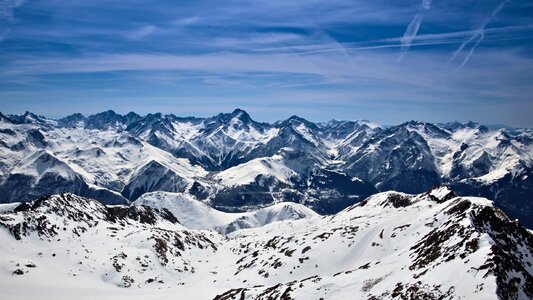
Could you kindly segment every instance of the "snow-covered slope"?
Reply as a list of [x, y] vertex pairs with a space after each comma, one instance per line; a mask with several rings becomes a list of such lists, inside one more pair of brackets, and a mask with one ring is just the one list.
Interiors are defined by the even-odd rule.
[[289, 184], [292, 177], [298, 177], [298, 174], [287, 166], [282, 156], [280, 155], [275, 155], [271, 157], [258, 158], [231, 168], [225, 170], [219, 173], [214, 177], [226, 186], [238, 186], [253, 183], [257, 176], [261, 175], [268, 178], [275, 178], [277, 181]]
[[239, 229], [260, 227], [273, 222], [288, 220], [293, 220], [318, 216], [314, 211], [300, 204], [287, 202], [285, 203], [280, 203], [257, 210], [243, 213], [229, 213], [216, 210], [186, 194], [180, 193], [156, 192], [143, 194], [133, 205], [142, 205], [152, 207], [158, 209], [167, 209], [175, 215], [186, 228], [200, 230], [215, 230], [224, 235]]
[[[126, 203], [127, 199], [134, 200], [143, 193], [155, 190], [184, 191], [197, 182], [201, 183], [207, 172], [198, 166], [192, 166], [187, 159], [177, 158], [171, 154], [134, 137], [125, 131], [90, 129], [77, 127], [69, 128], [44, 128], [32, 123], [15, 124], [3, 121], [0, 131], [4, 145], [0, 145], [0, 155], [2, 159], [0, 163], [0, 199], [4, 201], [27, 200], [36, 197], [59, 192], [74, 192], [81, 195], [95, 197], [107, 203]], [[107, 198], [116, 200], [107, 202]]]
[[[302, 260], [301, 264], [281, 255], [268, 258], [269, 254], [261, 252], [255, 257], [248, 255], [242, 262], [242, 266], [253, 265], [245, 270], [260, 272], [264, 269], [261, 263], [273, 260], [278, 267], [261, 273], [278, 278], [285, 278], [285, 282], [257, 287], [243, 285], [239, 288], [229, 290], [226, 295], [234, 294], [244, 299], [256, 299], [261, 297], [304, 299], [310, 296], [329, 299], [530, 299], [533, 291], [527, 285], [532, 282], [532, 262], [533, 240], [531, 234], [510, 221], [486, 199], [476, 198], [452, 198], [441, 203], [425, 195], [414, 196], [393, 192], [375, 195], [361, 204], [315, 224], [305, 221], [293, 223], [293, 233], [280, 235], [281, 228], [276, 224], [251, 231], [239, 231], [235, 235], [242, 243], [253, 242], [243, 250], [254, 253], [255, 249], [269, 248], [283, 249]], [[338, 270], [341, 265], [348, 269]]]
[[2, 282], [2, 297], [13, 299], [25, 299], [36, 297], [41, 299], [93, 297], [100, 293], [103, 298], [110, 296], [105, 291], [115, 292], [109, 286], [121, 287], [160, 286], [167, 284], [179, 286], [180, 278], [195, 273], [194, 264], [208, 253], [213, 253], [217, 248], [216, 244], [218, 237], [207, 233], [186, 231], [168, 211], [158, 211], [145, 207], [105, 206], [95, 201], [91, 201], [68, 194], [60, 194], [17, 207], [14, 213], [5, 213], [1, 215], [0, 247], [3, 258], [0, 263]]
[[0, 210], [0, 287], [3, 296], [12, 299], [44, 298], [69, 299], [173, 299], [177, 296], [187, 299], [473, 299], [530, 299], [533, 295], [533, 235], [518, 223], [510, 220], [487, 199], [472, 197], [457, 197], [444, 187], [418, 196], [394, 192], [380, 193], [333, 216], [274, 222], [261, 227], [237, 230], [226, 237], [211, 231], [187, 230], [168, 210], [158, 210], [143, 206], [105, 206], [97, 202], [67, 194], [58, 195]]

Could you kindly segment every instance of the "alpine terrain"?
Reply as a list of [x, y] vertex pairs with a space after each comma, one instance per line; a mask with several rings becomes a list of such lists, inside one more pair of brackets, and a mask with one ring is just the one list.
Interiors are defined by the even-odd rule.
[[182, 117], [158, 114], [142, 116], [132, 113], [121, 115], [108, 111], [87, 117], [76, 114], [57, 120], [29, 113], [0, 117], [0, 289], [5, 299], [357, 299], [533, 299], [533, 259], [532, 208], [533, 131], [528, 129], [490, 128], [476, 123], [435, 124], [412, 121], [395, 126], [380, 126], [367, 121], [334, 121], [317, 124], [296, 116], [271, 124], [254, 121], [245, 111], [239, 109], [207, 118]]
[[23, 203], [4, 204], [0, 206], [0, 286], [5, 299], [336, 299], [531, 299], [533, 295], [533, 237], [530, 231], [508, 217], [487, 199], [474, 197], [459, 197], [446, 187], [438, 187], [428, 192], [414, 195], [397, 192], [378, 193], [335, 214], [321, 217], [300, 204], [280, 203], [265, 209], [243, 213], [223, 213], [179, 193], [157, 192], [145, 195], [133, 205], [105, 205], [97, 201], [67, 193], [58, 194]]
[[320, 214], [333, 214], [378, 192], [392, 190], [409, 193], [420, 193], [442, 184], [450, 186], [458, 195], [487, 197], [512, 218], [516, 218], [529, 227], [533, 227], [533, 129], [491, 128], [474, 123], [459, 123], [435, 124], [411, 121], [395, 126], [382, 127], [367, 121], [334, 121], [316, 124], [296, 116], [272, 124], [256, 122], [243, 110], [237, 109], [231, 113], [223, 113], [209, 118], [179, 117], [174, 115], [150, 114], [143, 116], [132, 113], [121, 115], [108, 111], [87, 117], [77, 113], [57, 121], [27, 112], [21, 115], [0, 115], [0, 202], [29, 201], [42, 196], [63, 192], [68, 192], [98, 200], [105, 204], [130, 204], [150, 192], [161, 191], [184, 194], [209, 206], [225, 212], [247, 212], [282, 202], [300, 203]]

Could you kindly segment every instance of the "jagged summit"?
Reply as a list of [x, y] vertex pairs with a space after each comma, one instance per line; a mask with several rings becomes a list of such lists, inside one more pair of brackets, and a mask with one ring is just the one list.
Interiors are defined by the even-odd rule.
[[250, 119], [250, 118], [249, 114], [245, 111], [239, 108], [236, 108], [231, 114], [236, 117], [240, 118], [241, 119]]

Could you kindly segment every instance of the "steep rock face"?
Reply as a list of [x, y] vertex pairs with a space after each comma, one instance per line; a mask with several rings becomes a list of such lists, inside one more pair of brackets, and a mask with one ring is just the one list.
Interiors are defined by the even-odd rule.
[[68, 192], [75, 193], [79, 195], [89, 196], [108, 204], [123, 203], [127, 203], [126, 199], [108, 190], [89, 186], [85, 181], [83, 177], [77, 173], [67, 164], [48, 152], [44, 151], [39, 151], [27, 158], [0, 183], [0, 198], [7, 202], [20, 201], [27, 201], [41, 196], [55, 193]]
[[326, 123], [318, 123], [317, 125], [320, 129], [318, 134], [320, 135], [321, 139], [326, 140], [341, 141], [346, 140], [351, 137], [356, 133], [370, 131], [374, 129], [381, 130], [378, 125], [372, 123], [366, 120], [356, 121], [343, 121], [333, 120]]
[[461, 195], [473, 195], [493, 199], [497, 199], [497, 205], [501, 208], [511, 217], [515, 219], [520, 219], [522, 223], [529, 228], [533, 228], [533, 221], [531, 218], [531, 212], [533, 209], [532, 199], [533, 189], [533, 168], [529, 168], [525, 167], [521, 172], [514, 174], [509, 173], [502, 177], [491, 182], [487, 182], [482, 180], [469, 179], [451, 184], [451, 187]]
[[[517, 222], [512, 222], [501, 210], [488, 207], [484, 207], [471, 215], [473, 224], [479, 232], [483, 232], [491, 238], [493, 242], [491, 249], [491, 255], [483, 266], [486, 272], [483, 276], [493, 275], [496, 277], [497, 285], [497, 294], [500, 299], [514, 299], [524, 297], [533, 297], [533, 278], [532, 274], [533, 266], [530, 257], [533, 246], [533, 235]], [[518, 244], [514, 242], [517, 238], [522, 242]], [[513, 234], [509, 235], [510, 230]]]
[[395, 127], [384, 131], [380, 134], [363, 144], [355, 155], [348, 158], [346, 164], [347, 173], [365, 179], [375, 184], [378, 189], [382, 190], [397, 189], [402, 191], [414, 193], [423, 191], [440, 183], [439, 175], [430, 149], [425, 139], [415, 131], [411, 131], [404, 127]]
[[220, 114], [216, 117], [208, 119], [204, 122], [205, 127], [199, 131], [200, 137], [195, 139], [195, 143], [203, 149], [213, 160], [218, 169], [224, 169], [235, 166], [241, 163], [248, 161], [250, 152], [266, 142], [276, 130], [269, 125], [253, 121], [245, 111], [237, 109], [230, 114]]
[[[226, 227], [231, 233], [225, 237], [214, 232], [190, 230], [178, 223], [180, 219], [164, 208], [155, 206], [158, 200], [171, 199], [172, 194], [159, 194], [149, 206], [106, 206], [94, 201], [69, 194], [55, 195], [27, 203], [0, 207], [0, 286], [5, 295], [26, 295], [44, 282], [53, 289], [40, 289], [40, 295], [45, 296], [61, 285], [70, 284], [69, 293], [103, 291], [107, 294], [154, 299], [178, 293], [185, 298], [218, 299], [306, 299], [311, 295], [326, 299], [503, 299], [528, 299], [533, 297], [533, 235], [517, 222], [511, 220], [488, 200], [474, 197], [458, 197], [446, 187], [439, 187], [425, 193], [416, 195], [394, 192], [379, 193], [334, 215], [326, 217], [312, 216], [298, 219], [306, 212], [293, 205], [279, 205], [244, 216], [228, 224], [234, 226], [261, 221], [266, 226], [245, 229]], [[209, 208], [181, 199], [177, 205], [191, 213], [200, 209], [202, 217]], [[203, 225], [224, 221], [225, 215], [214, 215]], [[182, 213], [184, 224], [190, 224], [195, 218], [187, 219], [188, 213]], [[134, 294], [116, 287], [135, 288]]]
[[251, 154], [252, 158], [270, 156], [277, 154], [282, 155], [290, 165], [290, 167], [300, 174], [304, 174], [309, 173], [315, 166], [324, 166], [327, 158], [326, 147], [322, 140], [318, 137], [320, 129], [314, 124], [302, 118], [293, 116], [288, 119], [275, 125], [277, 129], [277, 134], [270, 139], [267, 143], [257, 148]]
[[143, 194], [147, 192], [154, 191], [183, 192], [191, 183], [189, 179], [180, 176], [172, 170], [158, 162], [154, 161], [150, 161], [132, 176], [132, 180], [125, 186], [122, 192], [123, 196], [129, 199], [136, 199]]

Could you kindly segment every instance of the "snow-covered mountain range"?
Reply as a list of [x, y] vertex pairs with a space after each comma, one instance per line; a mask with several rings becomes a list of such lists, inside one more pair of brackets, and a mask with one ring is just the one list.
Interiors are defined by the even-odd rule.
[[459, 197], [446, 187], [438, 187], [428, 192], [415, 195], [396, 192], [378, 193], [333, 215], [319, 216], [301, 204], [283, 203], [259, 210], [243, 213], [225, 213], [209, 207], [185, 194], [156, 192], [144, 195], [132, 205], [104, 205], [99, 202], [67, 193], [44, 197], [36, 201], [0, 205], [0, 288], [5, 299], [177, 299], [353, 299], [531, 299], [533, 295], [533, 234], [519, 223], [511, 220], [488, 199], [473, 197]]
[[459, 195], [482, 196], [491, 199], [508, 214], [531, 227], [533, 208], [533, 129], [490, 128], [474, 123], [459, 123], [435, 124], [411, 121], [397, 126], [382, 127], [367, 121], [333, 121], [326, 123], [314, 123], [296, 116], [271, 124], [254, 121], [245, 111], [238, 109], [230, 113], [223, 113], [209, 118], [179, 117], [174, 115], [150, 114], [142, 117], [134, 113], [122, 115], [109, 111], [86, 117], [78, 113], [56, 121], [27, 112], [21, 115], [0, 115], [0, 202], [27, 201], [49, 194], [68, 192], [98, 200], [106, 204], [127, 204], [141, 198], [144, 193], [159, 191], [185, 194], [214, 208], [228, 212], [244, 212], [282, 202], [292, 202], [302, 204], [321, 214], [333, 214], [380, 191], [394, 190], [410, 193], [419, 193], [439, 184], [447, 184]]

